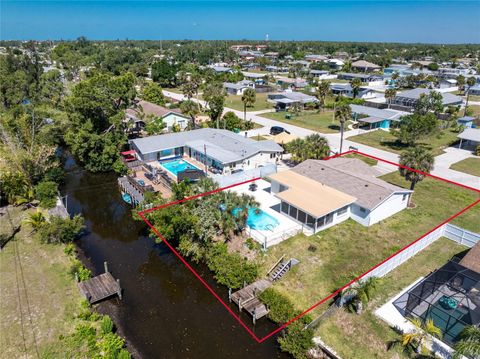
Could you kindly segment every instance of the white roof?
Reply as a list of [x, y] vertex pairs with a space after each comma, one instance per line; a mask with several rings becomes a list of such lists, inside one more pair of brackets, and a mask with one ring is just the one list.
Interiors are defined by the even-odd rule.
[[480, 129], [474, 128], [467, 128], [461, 133], [457, 136], [459, 138], [465, 140], [467, 140], [480, 143]]

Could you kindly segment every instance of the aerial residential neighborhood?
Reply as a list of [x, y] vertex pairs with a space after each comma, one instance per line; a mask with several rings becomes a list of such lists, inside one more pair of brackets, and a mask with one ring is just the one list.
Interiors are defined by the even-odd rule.
[[0, 358], [209, 358], [392, 359], [413, 358], [480, 359], [480, 26], [479, 2], [426, 1], [288, 2], [255, 1], [233, 2], [183, 1], [2, 2], [0, 48]]

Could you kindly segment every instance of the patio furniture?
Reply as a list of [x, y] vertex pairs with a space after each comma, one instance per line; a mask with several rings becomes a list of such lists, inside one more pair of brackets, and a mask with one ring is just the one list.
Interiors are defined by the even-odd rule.
[[443, 295], [439, 300], [440, 305], [445, 309], [450, 310], [456, 309], [458, 306], [458, 301], [453, 298]]

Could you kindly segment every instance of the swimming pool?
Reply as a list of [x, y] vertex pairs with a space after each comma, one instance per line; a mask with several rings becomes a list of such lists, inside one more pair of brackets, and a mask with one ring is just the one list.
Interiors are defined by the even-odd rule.
[[[280, 223], [276, 218], [272, 216], [260, 209], [252, 207], [248, 207], [248, 215], [246, 223], [251, 229], [262, 230], [272, 230], [280, 224]], [[233, 211], [234, 214], [238, 213], [240, 209], [238, 208]]]
[[175, 176], [177, 176], [179, 172], [180, 172], [191, 169], [199, 170], [199, 168], [189, 163], [182, 159], [178, 159], [164, 162], [160, 162], [160, 165]]

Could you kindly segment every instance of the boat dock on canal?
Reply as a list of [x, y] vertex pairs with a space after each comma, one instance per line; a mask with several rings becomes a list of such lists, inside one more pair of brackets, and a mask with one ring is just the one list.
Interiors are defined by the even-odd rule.
[[266, 305], [259, 300], [257, 296], [262, 292], [268, 288], [273, 283], [267, 279], [261, 279], [248, 285], [241, 289], [233, 293], [229, 292], [229, 300], [237, 304], [240, 310], [244, 309], [248, 313], [252, 316], [253, 322], [255, 325], [256, 320], [261, 318], [267, 315], [269, 311]]
[[76, 283], [80, 291], [91, 304], [93, 304], [113, 296], [116, 295], [122, 300], [122, 291], [120, 285], [120, 280], [114, 278], [112, 274], [108, 271], [108, 267], [107, 262], [104, 261], [105, 273], [99, 275], [85, 281], [80, 282]]

